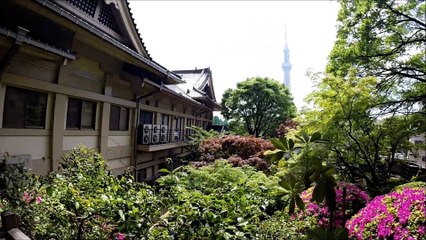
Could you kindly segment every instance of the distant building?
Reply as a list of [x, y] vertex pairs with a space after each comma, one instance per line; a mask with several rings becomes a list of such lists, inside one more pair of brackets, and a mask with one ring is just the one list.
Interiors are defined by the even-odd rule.
[[410, 142], [415, 145], [414, 146], [414, 150], [409, 152], [408, 155], [408, 160], [416, 164], [422, 168], [426, 168], [426, 157], [425, 140], [425, 136], [423, 135], [417, 135], [410, 138]]
[[282, 64], [282, 68], [284, 72], [284, 83], [287, 87], [290, 91], [291, 90], [291, 86], [290, 73], [292, 66], [292, 65], [289, 60], [289, 50], [287, 40], [287, 32], [285, 27], [285, 39], [284, 58], [284, 63]]

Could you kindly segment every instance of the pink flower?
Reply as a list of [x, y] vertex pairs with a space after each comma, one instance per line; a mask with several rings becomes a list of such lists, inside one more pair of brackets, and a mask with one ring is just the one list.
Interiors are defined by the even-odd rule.
[[125, 234], [121, 233], [118, 233], [116, 237], [117, 240], [125, 240]]
[[[344, 225], [344, 220], [343, 216], [348, 217], [352, 216], [359, 208], [355, 208], [354, 206], [362, 207], [370, 200], [367, 194], [354, 184], [343, 182], [338, 182], [335, 189], [336, 197], [336, 205], [337, 209], [334, 213], [334, 218], [333, 225], [339, 227]], [[315, 216], [318, 220], [318, 226], [323, 227], [329, 224], [329, 213], [327, 205], [323, 203], [319, 205], [315, 202], [311, 201], [313, 191], [313, 187], [301, 193], [301, 197], [304, 202], [306, 206], [306, 210], [302, 213], [299, 214], [301, 218], [303, 213], [308, 216]], [[343, 194], [346, 187], [345, 202], [345, 214], [343, 214]]]
[[426, 217], [424, 213], [426, 197], [426, 189], [405, 188], [402, 190], [396, 191], [382, 196], [378, 196], [372, 200], [369, 204], [353, 217], [346, 225], [349, 231], [349, 235], [359, 239], [374, 238], [386, 239], [392, 237], [396, 240], [420, 239], [425, 233], [426, 227], [424, 224]]
[[30, 194], [26, 191], [23, 192], [23, 197], [22, 197], [25, 203], [26, 202], [28, 204], [30, 203], [32, 199], [32, 195]]
[[426, 233], [426, 225], [420, 225], [418, 229], [419, 234], [421, 235], [425, 235]]
[[43, 199], [39, 196], [37, 196], [36, 201], [37, 204], [41, 203]]

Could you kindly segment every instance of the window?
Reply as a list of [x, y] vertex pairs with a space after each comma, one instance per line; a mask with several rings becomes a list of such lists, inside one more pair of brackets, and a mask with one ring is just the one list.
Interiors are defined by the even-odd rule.
[[137, 178], [138, 182], [142, 182], [142, 181], [146, 180], [147, 176], [147, 169], [140, 169], [142, 170], [138, 170], [137, 173]]
[[183, 119], [182, 117], [175, 117], [175, 129], [176, 131], [180, 131], [182, 127]]
[[4, 128], [27, 128], [44, 129], [45, 127], [46, 114], [47, 100], [47, 94], [29, 90], [12, 87], [8, 86], [6, 90], [5, 102], [4, 102], [3, 125]]
[[67, 129], [76, 129], [91, 130], [95, 130], [96, 110], [97, 105], [96, 102], [87, 101], [79, 99], [69, 98], [68, 101], [67, 119], [66, 126]]
[[113, 131], [128, 131], [129, 127], [129, 109], [127, 108], [113, 105], [111, 106], [110, 117], [110, 125], [109, 129]]
[[187, 137], [194, 133], [194, 129], [192, 129], [193, 123], [193, 119], [188, 118], [187, 121], [186, 128], [187, 126], [186, 131], [186, 133]]
[[161, 124], [163, 125], [167, 125], [168, 127], [169, 123], [169, 115], [165, 114], [162, 114], [162, 120]]
[[152, 112], [144, 111], [140, 111], [140, 124], [153, 124], [153, 114]]

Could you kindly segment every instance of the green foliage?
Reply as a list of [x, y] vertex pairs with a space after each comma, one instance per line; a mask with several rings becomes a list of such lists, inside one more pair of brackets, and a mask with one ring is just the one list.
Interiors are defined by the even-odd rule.
[[309, 136], [308, 134], [304, 133], [295, 136], [297, 140], [283, 138], [279, 139], [275, 138], [271, 139], [272, 144], [278, 149], [272, 151], [268, 151], [264, 153], [271, 162], [286, 161], [285, 154], [290, 159], [295, 152], [298, 152], [295, 157], [295, 161], [289, 161], [285, 165], [286, 169], [285, 173], [281, 178], [280, 185], [289, 192], [289, 213], [293, 213], [296, 206], [300, 209], [303, 210], [305, 206], [300, 197], [301, 192], [305, 189], [302, 187], [308, 187], [315, 182], [315, 186], [312, 199], [319, 203], [326, 201], [328, 206], [333, 210], [336, 204], [334, 187], [336, 186], [336, 181], [334, 177], [334, 167], [330, 166], [324, 164], [324, 159], [320, 158], [316, 158], [311, 161], [306, 158], [314, 146], [323, 142], [321, 134], [318, 131]]
[[425, 182], [413, 181], [415, 182], [411, 182], [400, 185], [394, 188], [392, 191], [400, 191], [404, 189], [405, 188], [410, 188], [415, 189], [422, 188], [426, 188], [426, 184]]
[[405, 152], [409, 150], [408, 140], [410, 136], [420, 133], [425, 125], [425, 119], [418, 115], [405, 115], [401, 116], [393, 115], [383, 117], [374, 106], [383, 101], [383, 97], [374, 94], [376, 87], [377, 79], [369, 77], [360, 79], [352, 75], [346, 79], [335, 77], [326, 77], [318, 83], [317, 90], [307, 98], [312, 104], [312, 108], [304, 112], [304, 122], [302, 129], [306, 131], [321, 131], [326, 137], [330, 144], [330, 151], [327, 158], [335, 164], [343, 177], [347, 176], [346, 180], [366, 184], [372, 192], [380, 192], [391, 177], [391, 169], [397, 162], [395, 156], [397, 152]]
[[314, 217], [309, 217], [313, 219], [309, 219], [307, 218], [301, 221], [284, 213], [277, 212], [274, 216], [269, 219], [262, 221], [260, 225], [256, 234], [256, 239], [262, 240], [281, 239], [300, 240], [304, 240], [309, 239], [305, 232], [309, 229], [314, 229], [316, 224]]
[[[106, 168], [105, 162], [99, 154], [82, 146], [71, 151], [64, 156], [58, 172], [42, 177], [35, 176], [24, 172], [6, 171], [8, 180], [14, 184], [8, 188], [5, 197], [12, 207], [12, 211], [16, 212], [21, 218], [23, 231], [34, 239], [61, 239], [65, 238], [78, 239], [105, 239], [110, 238], [121, 232], [130, 237], [144, 237], [149, 235], [148, 230], [156, 221], [160, 214], [161, 204], [150, 189], [146, 186], [134, 182], [130, 174], [120, 179], [110, 175]], [[29, 179], [32, 181], [21, 181], [21, 179]]]
[[279, 125], [277, 129], [275, 129], [274, 137], [280, 138], [281, 137], [287, 137], [286, 135], [297, 130], [299, 123], [296, 121], [292, 119], [289, 119]]
[[287, 204], [290, 215], [295, 211], [296, 205], [299, 210], [303, 211], [306, 207], [301, 195], [302, 191], [313, 184], [311, 197], [310, 200], [315, 202], [320, 205], [325, 201], [329, 215], [329, 228], [325, 229], [320, 228], [312, 229], [306, 232], [311, 239], [347, 239], [346, 232], [334, 227], [331, 220], [336, 210], [336, 193], [335, 189], [336, 183], [334, 167], [327, 163], [327, 158], [317, 153], [323, 153], [328, 151], [316, 151], [322, 149], [327, 141], [323, 140], [321, 133], [315, 132], [311, 135], [302, 132], [300, 135], [295, 135], [295, 140], [283, 138], [270, 140], [277, 149], [273, 151], [269, 151], [265, 153], [270, 161], [277, 163], [282, 170], [276, 174], [280, 177], [279, 185], [283, 188], [278, 191], [277, 196], [283, 196]]
[[237, 119], [233, 119], [228, 122], [228, 127], [231, 134], [243, 136], [249, 135], [249, 134], [247, 130], [244, 125], [243, 121], [241, 119], [235, 120]]
[[200, 161], [213, 162], [218, 159], [226, 159], [230, 163], [235, 166], [250, 165], [255, 167], [259, 170], [267, 170], [268, 166], [263, 155], [264, 151], [274, 148], [273, 147], [270, 142], [264, 139], [248, 136], [244, 137], [231, 135], [228, 135], [221, 138], [213, 138], [205, 140], [200, 144], [198, 150], [200, 154]]
[[219, 125], [223, 126], [227, 125], [227, 122], [222, 119], [218, 116], [214, 116], [213, 119], [213, 125]]
[[426, 73], [426, 64], [424, 50], [426, 41], [425, 28], [426, 2], [414, 0], [402, 1], [380, 0], [344, 0], [340, 1], [341, 7], [338, 16], [338, 28], [337, 39], [329, 58], [327, 72], [340, 77], [347, 78], [353, 69], [357, 69], [357, 75], [361, 77], [374, 76], [378, 78], [377, 88], [370, 92], [384, 98], [376, 104], [386, 112], [414, 112], [418, 110], [412, 108], [414, 103], [425, 103], [426, 90], [424, 86]]
[[203, 129], [203, 128], [195, 126], [193, 126], [189, 128], [193, 133], [193, 134], [189, 136], [189, 141], [188, 150], [189, 150], [191, 154], [189, 158], [189, 159], [194, 160], [198, 160], [200, 157], [199, 147], [202, 142], [209, 139], [214, 138], [220, 138], [224, 136], [224, 133], [217, 132], [212, 129], [208, 131]]
[[329, 229], [319, 228], [318, 226], [318, 228], [307, 230], [307, 235], [309, 239], [316, 240], [347, 240], [348, 238], [348, 230], [345, 228], [336, 228], [335, 230], [331, 231]]
[[222, 100], [222, 106], [224, 106], [222, 113], [226, 119], [234, 121], [236, 123], [242, 123], [249, 134], [257, 137], [262, 136], [270, 136], [279, 125], [286, 120], [295, 116], [296, 110], [293, 100], [289, 91], [284, 85], [272, 79], [257, 77], [255, 78], [249, 78], [245, 81], [241, 82], [237, 84], [237, 89], [229, 89], [225, 91]]
[[252, 167], [235, 168], [223, 161], [216, 161], [214, 165], [197, 169], [187, 167], [175, 173], [159, 179], [160, 185], [164, 188], [161, 192], [162, 196], [166, 201], [168, 211], [166, 220], [165, 233], [170, 233], [174, 239], [252, 239], [258, 228], [258, 224], [264, 219], [268, 217], [267, 213], [271, 208], [275, 208], [274, 194], [276, 181], [267, 177], [264, 173], [255, 171]]

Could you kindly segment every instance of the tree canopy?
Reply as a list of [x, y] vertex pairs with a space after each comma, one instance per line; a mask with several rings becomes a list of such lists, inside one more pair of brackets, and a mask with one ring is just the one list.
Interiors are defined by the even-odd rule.
[[259, 136], [269, 135], [284, 121], [295, 116], [296, 110], [292, 97], [287, 87], [272, 79], [268, 78], [254, 77], [256, 78], [249, 78], [245, 81], [238, 83], [236, 89], [229, 89], [225, 91], [222, 100], [222, 105], [225, 109], [222, 113], [224, 117], [231, 121], [242, 122], [245, 128], [250, 135]]
[[348, 77], [350, 70], [355, 68], [359, 77], [374, 76], [379, 79], [373, 92], [386, 97], [376, 104], [386, 113], [393, 112], [407, 113], [418, 112], [419, 108], [411, 108], [417, 103], [426, 103], [426, 58], [425, 54], [426, 34], [426, 5], [425, 1], [411, 0], [404, 1], [390, 0], [341, 0], [341, 9], [338, 15], [338, 30], [337, 39], [329, 58], [329, 63], [326, 72], [341, 77]]
[[410, 149], [409, 137], [424, 133], [425, 126], [426, 78], [425, 37], [426, 25], [425, 21], [426, 7], [424, 1], [409, 0], [405, 1], [381, 0], [342, 0], [338, 18], [338, 34], [334, 47], [330, 54], [325, 76], [318, 76], [317, 88], [308, 98], [313, 107], [303, 113], [305, 131], [321, 131], [329, 141], [333, 153], [328, 156], [344, 174], [341, 176], [348, 176], [351, 181], [362, 182], [380, 191], [390, 178], [398, 162], [396, 158], [400, 153], [407, 154]]
[[352, 181], [365, 183], [370, 187], [381, 187], [389, 180], [392, 170], [397, 164], [397, 153], [406, 153], [410, 149], [409, 136], [423, 133], [425, 121], [419, 114], [384, 116], [375, 114], [377, 110], [374, 106], [383, 100], [383, 96], [376, 95], [374, 91], [378, 80], [374, 77], [357, 78], [354, 74], [345, 79], [331, 76], [323, 78], [317, 85], [317, 90], [307, 98], [313, 104], [313, 108], [303, 113], [306, 121], [304, 129], [311, 132], [320, 130], [329, 142], [332, 153], [329, 157], [344, 174]]

